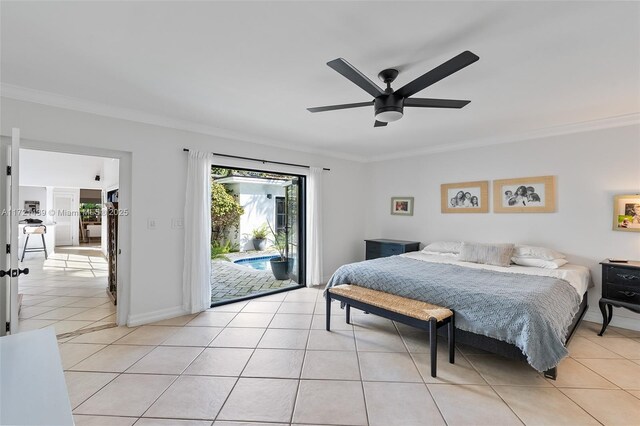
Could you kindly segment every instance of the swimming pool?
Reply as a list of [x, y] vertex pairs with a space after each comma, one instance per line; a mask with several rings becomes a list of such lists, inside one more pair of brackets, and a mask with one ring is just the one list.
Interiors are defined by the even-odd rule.
[[277, 258], [281, 257], [278, 255], [273, 255], [269, 256], [265, 256], [249, 258], [241, 259], [234, 261], [235, 264], [238, 264], [258, 270], [271, 270], [270, 263], [270, 259]]

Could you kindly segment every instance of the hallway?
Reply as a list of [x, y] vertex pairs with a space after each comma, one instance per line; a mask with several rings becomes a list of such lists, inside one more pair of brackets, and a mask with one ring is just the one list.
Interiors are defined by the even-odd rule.
[[72, 332], [83, 328], [101, 326], [115, 322], [115, 307], [106, 294], [107, 278], [107, 263], [98, 246], [81, 246], [79, 247], [56, 247], [55, 252], [45, 261], [41, 253], [28, 253], [21, 267], [28, 267], [30, 271], [28, 275], [22, 275], [19, 284], [19, 292], [22, 296], [19, 330], [24, 331], [50, 326], [54, 327], [57, 335]]

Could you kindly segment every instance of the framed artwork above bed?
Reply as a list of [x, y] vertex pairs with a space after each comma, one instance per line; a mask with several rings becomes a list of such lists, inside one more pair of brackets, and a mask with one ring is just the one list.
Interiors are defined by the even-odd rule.
[[493, 182], [493, 192], [494, 212], [499, 213], [547, 213], [555, 211], [556, 202], [555, 198], [556, 186], [556, 180], [555, 176], [540, 176], [535, 177], [495, 180]]
[[640, 232], [640, 194], [633, 195], [617, 195], [614, 199], [613, 226], [613, 230], [633, 232]]
[[488, 187], [488, 181], [476, 181], [472, 182], [468, 182], [441, 184], [441, 213], [487, 213], [489, 210]]

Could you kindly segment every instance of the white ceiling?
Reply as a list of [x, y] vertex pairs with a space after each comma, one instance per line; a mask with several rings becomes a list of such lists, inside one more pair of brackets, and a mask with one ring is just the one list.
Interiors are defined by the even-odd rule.
[[[231, 132], [240, 138], [363, 160], [376, 159], [480, 141], [502, 140], [552, 127], [640, 113], [640, 2], [454, 2], [279, 2], [44, 2], [1, 2], [1, 80], [5, 88], [17, 86], [158, 116], [209, 129]], [[384, 128], [373, 128], [373, 109], [365, 108], [315, 114], [308, 113], [305, 107], [370, 100], [370, 96], [324, 64], [331, 59], [342, 56], [377, 83], [377, 72], [392, 66], [402, 71], [393, 87], [397, 88], [466, 49], [478, 54], [481, 60], [425, 90], [416, 96], [473, 100], [462, 110], [405, 109], [405, 118]]]

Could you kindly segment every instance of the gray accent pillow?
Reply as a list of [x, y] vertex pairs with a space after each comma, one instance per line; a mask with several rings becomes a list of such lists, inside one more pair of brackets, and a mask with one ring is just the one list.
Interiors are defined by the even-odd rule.
[[461, 246], [460, 252], [458, 260], [476, 263], [486, 264], [507, 267], [511, 264], [511, 259], [514, 249], [514, 244], [484, 244], [463, 242]]

